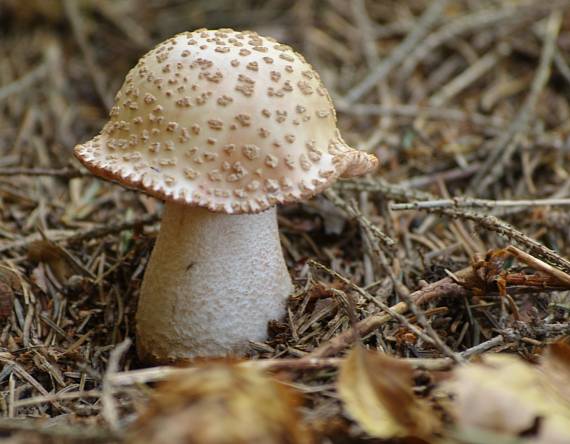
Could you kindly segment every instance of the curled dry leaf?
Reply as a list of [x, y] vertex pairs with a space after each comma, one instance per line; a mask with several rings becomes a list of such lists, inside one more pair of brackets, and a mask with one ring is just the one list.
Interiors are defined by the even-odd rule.
[[154, 394], [147, 409], [133, 426], [128, 440], [129, 444], [244, 444], [248, 443], [287, 444], [307, 444], [311, 442], [308, 432], [303, 427], [297, 415], [297, 397], [282, 384], [254, 369], [248, 369], [225, 363], [211, 363], [198, 368], [191, 374], [170, 379], [161, 385]]
[[347, 411], [368, 434], [381, 438], [412, 436], [423, 438], [428, 438], [441, 429], [441, 420], [425, 399], [418, 398], [413, 392], [413, 369], [409, 364], [381, 353], [369, 351], [358, 346], [351, 351], [341, 366], [338, 383], [338, 391]]
[[516, 356], [499, 354], [485, 356], [482, 362], [459, 367], [454, 370], [452, 379], [442, 385], [443, 391], [452, 397], [450, 409], [460, 430], [480, 429], [510, 436], [523, 436], [531, 438], [533, 443], [553, 444], [558, 443], [570, 443], [570, 401], [568, 387], [570, 379], [570, 347], [566, 345], [557, 345], [548, 351], [539, 367], [534, 367]]

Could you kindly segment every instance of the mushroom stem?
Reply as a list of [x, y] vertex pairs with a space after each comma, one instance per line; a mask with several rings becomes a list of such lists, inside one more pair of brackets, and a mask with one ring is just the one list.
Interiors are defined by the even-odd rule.
[[192, 207], [166, 202], [159, 235], [144, 276], [137, 313], [137, 347], [139, 356], [144, 362], [163, 363], [186, 358], [240, 354], [248, 348], [248, 341], [263, 341], [267, 336], [267, 321], [283, 317], [287, 298], [293, 288], [284, 260], [279, 238], [275, 206], [259, 214], [233, 215], [213, 213], [198, 207]]

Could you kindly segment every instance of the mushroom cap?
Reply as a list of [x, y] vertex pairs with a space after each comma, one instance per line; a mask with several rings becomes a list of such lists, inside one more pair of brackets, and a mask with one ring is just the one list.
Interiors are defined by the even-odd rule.
[[160, 44], [143, 56], [127, 76], [115, 99], [109, 121], [95, 138], [74, 148], [75, 155], [94, 174], [169, 201], [207, 208], [212, 211], [238, 214], [258, 212], [278, 203], [293, 202], [308, 198], [326, 188], [339, 176], [348, 177], [364, 174], [376, 166], [377, 160], [374, 156], [349, 148], [337, 130], [334, 106], [318, 75], [304, 58], [289, 47], [250, 31], [200, 29], [179, 34]]

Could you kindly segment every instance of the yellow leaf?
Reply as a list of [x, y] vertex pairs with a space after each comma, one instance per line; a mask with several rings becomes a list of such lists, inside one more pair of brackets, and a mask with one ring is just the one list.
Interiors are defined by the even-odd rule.
[[368, 434], [380, 438], [404, 437], [405, 436], [428, 437], [441, 428], [441, 423], [440, 419], [425, 400], [417, 397], [413, 391], [413, 370], [407, 363], [380, 353], [365, 350], [361, 347], [355, 347], [349, 354], [341, 367], [338, 382], [338, 391], [347, 411]]
[[453, 373], [453, 378], [440, 387], [452, 398], [450, 413], [454, 414], [459, 429], [480, 429], [511, 436], [525, 435], [532, 438], [532, 443], [570, 443], [570, 402], [563, 397], [569, 381], [570, 368], [565, 365], [563, 359], [552, 353], [546, 355], [542, 370], [531, 365], [516, 356], [493, 354], [484, 357], [482, 362], [456, 368]]

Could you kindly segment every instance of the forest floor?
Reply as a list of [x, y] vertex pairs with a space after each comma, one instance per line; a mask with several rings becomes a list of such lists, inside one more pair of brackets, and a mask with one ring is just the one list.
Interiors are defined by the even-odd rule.
[[[570, 347], [566, 342], [570, 328], [570, 1], [322, 0], [177, 1], [2, 0], [0, 12], [0, 442], [21, 443], [137, 442], [233, 443], [248, 442], [301, 443], [411, 442], [480, 443], [570, 442]], [[146, 51], [174, 33], [205, 27], [251, 29], [293, 46], [313, 64], [335, 101], [341, 133], [350, 145], [379, 156], [380, 168], [365, 178], [341, 181], [315, 200], [279, 208], [281, 241], [296, 290], [289, 302], [287, 318], [270, 323], [270, 339], [252, 344], [247, 360], [206, 362], [183, 367], [144, 368], [137, 360], [134, 344], [134, 314], [143, 273], [160, 224], [161, 202], [92, 177], [71, 155], [74, 146], [99, 132], [126, 73]]]

